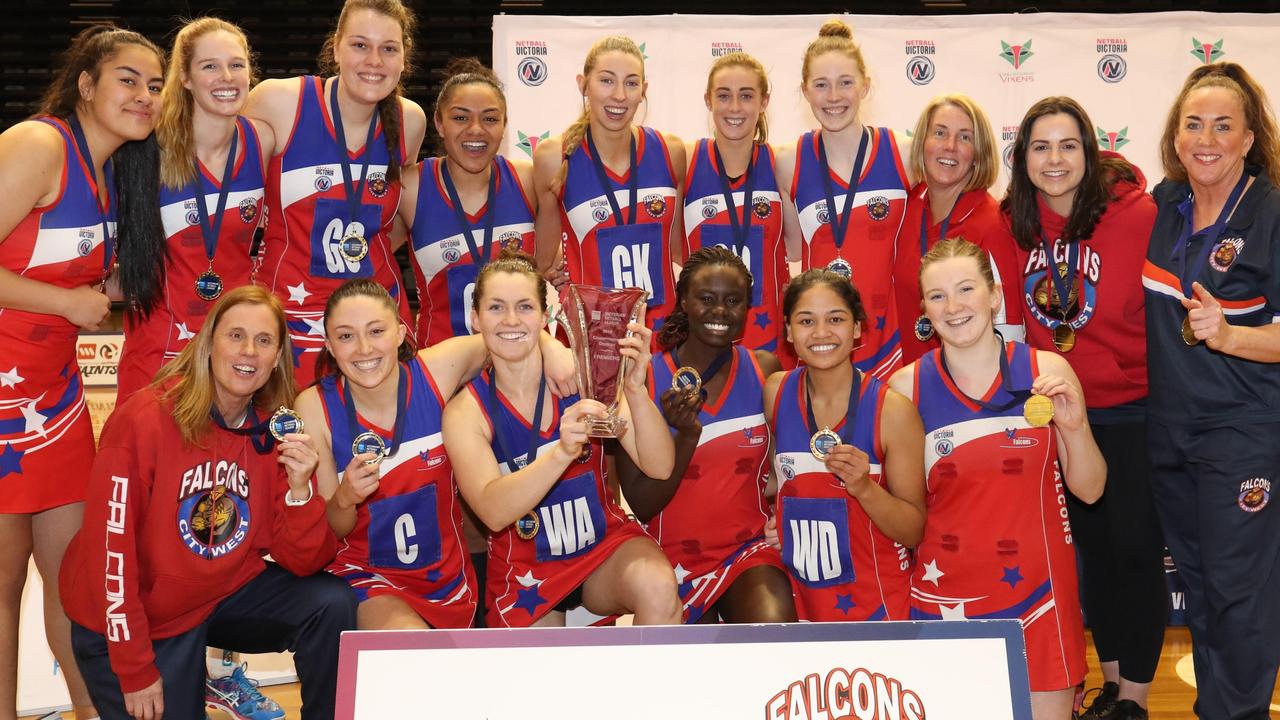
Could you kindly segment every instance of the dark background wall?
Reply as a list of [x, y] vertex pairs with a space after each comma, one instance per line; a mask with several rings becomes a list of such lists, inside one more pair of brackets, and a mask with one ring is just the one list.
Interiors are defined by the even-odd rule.
[[[70, 37], [87, 24], [108, 19], [144, 34], [167, 49], [181, 18], [214, 14], [237, 23], [246, 30], [257, 56], [261, 77], [281, 77], [314, 72], [316, 55], [325, 34], [331, 30], [342, 0], [27, 0], [0, 0], [0, 130], [30, 115]], [[429, 111], [449, 58], [472, 54], [487, 62], [491, 56], [491, 21], [494, 14], [618, 15], [623, 14], [709, 13], [766, 14], [779, 10], [778, 0], [648, 0], [628, 3], [578, 0], [407, 0], [419, 17], [417, 72], [405, 80], [409, 95]], [[797, 0], [784, 4], [787, 13], [944, 14], [1061, 11], [1088, 12], [1129, 12], [1208, 9], [1205, 3], [1183, 0], [1082, 0], [1031, 4], [1004, 0], [914, 0], [855, 2]], [[1267, 12], [1280, 10], [1280, 1], [1218, 0], [1211, 9], [1224, 12]], [[423, 152], [434, 152], [429, 138]]]

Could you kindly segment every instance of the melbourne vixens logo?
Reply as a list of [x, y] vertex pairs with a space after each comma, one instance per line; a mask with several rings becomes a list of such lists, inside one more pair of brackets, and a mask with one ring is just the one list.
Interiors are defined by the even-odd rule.
[[249, 488], [247, 473], [233, 461], [221, 460], [216, 463], [209, 461], [188, 469], [183, 475], [178, 498], [177, 527], [183, 544], [197, 556], [209, 559], [232, 553], [246, 538], [250, 527]]
[[1222, 38], [1213, 43], [1207, 43], [1193, 37], [1192, 44], [1191, 54], [1205, 64], [1215, 62], [1220, 59], [1223, 54], [1223, 49], [1224, 43]]
[[1063, 322], [1078, 331], [1089, 322], [1096, 310], [1097, 285], [1100, 276], [1101, 256], [1082, 242], [1079, 247], [1080, 263], [1076, 271], [1072, 272], [1071, 284], [1065, 308], [1053, 280], [1049, 275], [1049, 262], [1052, 262], [1058, 277], [1064, 277], [1068, 271], [1069, 245], [1059, 240], [1053, 243], [1053, 258], [1046, 259], [1044, 250], [1039, 247], [1030, 252], [1024, 270], [1024, 304], [1034, 319], [1046, 327], [1053, 328]]
[[1019, 45], [1012, 45], [1002, 40], [1001, 43], [1002, 49], [1000, 56], [1008, 62], [1015, 70], [1019, 70], [1023, 64], [1027, 62], [1034, 54], [1032, 51], [1032, 40], [1028, 38], [1025, 42]]
[[1117, 132], [1109, 132], [1100, 127], [1096, 127], [1096, 134], [1100, 149], [1116, 152], [1129, 143], [1129, 139], [1127, 138], [1128, 126]]
[[549, 131], [542, 132], [541, 135], [530, 135], [518, 130], [518, 141], [515, 146], [532, 158], [537, 146], [540, 142], [549, 138]]

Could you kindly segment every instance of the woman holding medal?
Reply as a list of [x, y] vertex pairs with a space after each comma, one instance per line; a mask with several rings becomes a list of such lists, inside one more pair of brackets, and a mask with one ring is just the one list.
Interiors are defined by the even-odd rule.
[[885, 380], [902, 362], [891, 283], [895, 240], [901, 225], [910, 180], [901, 155], [910, 150], [907, 140], [898, 139], [890, 129], [863, 126], [858, 111], [870, 88], [870, 79], [859, 47], [854, 43], [851, 27], [836, 19], [823, 24], [818, 36], [806, 49], [802, 69], [802, 92], [821, 128], [802, 135], [794, 146], [778, 147], [776, 169], [778, 186], [785, 189], [790, 202], [784, 203], [789, 236], [803, 239], [797, 248], [802, 270], [825, 267], [853, 282], [867, 302], [867, 316], [853, 360], [860, 370]]
[[429, 347], [447, 338], [471, 334], [470, 301], [479, 269], [508, 247], [532, 253], [534, 248], [534, 197], [525, 189], [532, 189], [532, 163], [497, 155], [507, 122], [507, 102], [495, 74], [473, 57], [451, 61], [435, 105], [434, 122], [443, 144], [445, 156], [424, 160], [415, 171], [407, 171], [399, 214], [411, 229], [412, 250], [420, 304], [416, 335], [420, 347]]
[[[327, 501], [328, 520], [340, 539], [338, 554], [328, 570], [351, 585], [359, 599], [359, 629], [458, 628], [470, 626], [479, 594], [467, 554], [452, 471], [441, 437], [441, 413], [448, 398], [478, 372], [488, 357], [483, 338], [467, 336], [445, 340], [414, 355], [395, 303], [381, 286], [370, 278], [347, 281], [331, 296], [325, 313], [326, 349], [321, 356], [321, 381], [299, 394], [298, 407], [304, 421], [314, 429], [321, 457], [317, 472], [318, 490]], [[548, 354], [564, 372], [551, 374], [556, 388], [567, 389], [557, 381], [572, 377], [572, 358], [566, 349], [545, 333], [540, 333]]]
[[252, 81], [251, 52], [242, 29], [221, 19], [206, 17], [187, 23], [176, 36], [161, 98], [156, 134], [161, 148], [161, 213], [167, 244], [163, 301], [146, 317], [134, 313], [126, 316], [124, 344], [117, 374], [117, 405], [150, 382], [162, 364], [175, 357], [201, 327], [204, 317], [223, 291], [250, 284], [254, 264], [249, 252], [261, 215], [265, 170], [276, 141], [267, 124], [240, 116]]
[[778, 342], [783, 328], [778, 300], [788, 277], [787, 259], [783, 239], [783, 211], [774, 169], [773, 149], [767, 144], [768, 133], [766, 115], [770, 94], [768, 76], [761, 62], [746, 53], [734, 52], [719, 57], [710, 67], [704, 99], [714, 124], [714, 138], [698, 140], [688, 151], [690, 162], [683, 186], [685, 243], [682, 257], [686, 258], [697, 249], [717, 246], [731, 249], [746, 265], [753, 280], [748, 317], [741, 330], [743, 347], [776, 352], [788, 350]]
[[956, 93], [934, 97], [921, 113], [916, 124], [908, 164], [918, 181], [908, 194], [903, 224], [898, 236], [893, 269], [893, 284], [904, 363], [909, 364], [939, 344], [922, 307], [918, 281], [920, 260], [932, 245], [947, 237], [964, 237], [989, 251], [997, 285], [1001, 287], [1005, 297], [993, 322], [1007, 340], [1021, 340], [1024, 336], [1018, 283], [1003, 283], [1002, 278], [1013, 278], [1017, 266], [1009, 243], [991, 241], [1005, 236], [998, 203], [988, 192], [1000, 169], [996, 141], [985, 112], [968, 96]]
[[[547, 320], [545, 284], [528, 256], [508, 255], [486, 266], [478, 276], [471, 320], [487, 345], [493, 365], [447, 405], [444, 416], [444, 436], [460, 490], [472, 509], [491, 530], [488, 569], [488, 628], [563, 624], [563, 611], [580, 604], [596, 615], [635, 613], [635, 624], [678, 624], [682, 616], [673, 570], [659, 548], [622, 509], [605, 486], [603, 441], [586, 435], [588, 420], [604, 418], [607, 409], [598, 401], [563, 395], [548, 388], [543, 371], [544, 355], [535, 339]], [[625, 373], [617, 416], [627, 423], [616, 442], [640, 470], [650, 477], [669, 477], [674, 462], [670, 431], [645, 386], [649, 363], [650, 331], [640, 322], [631, 322], [626, 337], [618, 342]]]
[[1118, 154], [1100, 151], [1092, 122], [1078, 103], [1067, 97], [1048, 97], [1034, 104], [1023, 117], [1013, 148], [1010, 184], [1002, 206], [1008, 220], [1008, 235], [992, 244], [1012, 247], [1021, 276], [1016, 282], [1022, 295], [1028, 345], [1059, 354], [1071, 364], [1083, 388], [1093, 434], [1109, 468], [1107, 491], [1099, 501], [1088, 506], [1072, 493], [1066, 498], [1082, 570], [1084, 607], [1100, 657], [1105, 682], [1102, 692], [1091, 702], [1085, 718], [1112, 717], [1110, 707], [1122, 703], [1123, 717], [1145, 717], [1146, 696], [1161, 654], [1168, 602], [1161, 533], [1150, 486], [1146, 447], [1147, 366], [1143, 323], [1144, 299], [1139, 283], [1155, 209], [1141, 172]]
[[908, 614], [908, 582], [912, 564], [909, 549], [919, 542], [925, 520], [921, 419], [907, 399], [849, 362], [866, 316], [858, 291], [847, 278], [825, 268], [814, 268], [792, 279], [784, 292], [783, 307], [789, 338], [803, 366], [771, 375], [764, 386], [764, 406], [774, 438], [774, 474], [778, 481], [778, 496], [770, 536], [777, 535], [790, 575], [800, 621], [903, 620]]
[[280, 301], [260, 286], [246, 286], [226, 292], [212, 307], [201, 330], [173, 362], [161, 369], [153, 384], [128, 398], [107, 421], [89, 482], [84, 525], [68, 549], [60, 574], [61, 593], [71, 620], [75, 658], [102, 718], [203, 717], [206, 644], [242, 652], [295, 652], [305, 719], [333, 717], [339, 634], [355, 625], [355, 599], [344, 583], [320, 571], [333, 556], [337, 543], [325, 520], [325, 505], [311, 483], [318, 459], [315, 445], [288, 406], [294, 393], [285, 319]]
[[[150, 311], [160, 293], [157, 278], [163, 256], [158, 227], [153, 142], [145, 141], [152, 132], [163, 75], [163, 53], [141, 35], [109, 26], [92, 26], [74, 37], [35, 117], [0, 133], [0, 297], [0, 343], [5, 356], [0, 371], [0, 597], [0, 716], [16, 713], [18, 628], [21, 599], [31, 557], [44, 581], [45, 638], [66, 675], [69, 693], [79, 719], [94, 717], [93, 706], [72, 658], [68, 626], [55, 580], [67, 544], [80, 526], [86, 482], [94, 455], [94, 440], [76, 358], [78, 330], [96, 330], [111, 312], [108, 292], [119, 293], [140, 312]], [[117, 273], [107, 288], [119, 247], [126, 248]]]
[[629, 37], [611, 35], [594, 43], [576, 80], [585, 105], [581, 117], [562, 134], [539, 143], [534, 154], [534, 181], [537, 197], [537, 260], [540, 271], [559, 284], [566, 275], [569, 282], [618, 288], [638, 287], [650, 292], [646, 313], [648, 326], [658, 330], [674, 305], [672, 258], [684, 256], [680, 193], [687, 165], [683, 143], [677, 136], [632, 124], [647, 89], [642, 51]]
[[1065, 513], [1064, 487], [1088, 503], [1102, 495], [1107, 469], [1090, 431], [1080, 384], [1070, 366], [1060, 355], [1005, 340], [993, 330], [1002, 297], [985, 250], [961, 238], [938, 241], [921, 260], [919, 279], [925, 311], [942, 345], [899, 371], [890, 380], [889, 386], [914, 402], [924, 423], [928, 513], [911, 578], [911, 619], [1021, 618], [1026, 643], [1035, 720], [1066, 720], [1071, 717], [1075, 686], [1085, 677], [1084, 640], [1076, 583], [1075, 555]]
[[301, 388], [311, 384], [315, 376], [315, 358], [323, 343], [323, 311], [329, 295], [348, 278], [373, 277], [397, 300], [404, 323], [413, 326], [399, 271], [388, 236], [400, 197], [401, 166], [414, 165], [425, 132], [426, 115], [416, 103], [401, 96], [400, 77], [410, 71], [416, 21], [410, 9], [399, 0], [346, 0], [333, 33], [321, 49], [320, 65], [330, 78], [306, 77], [263, 81], [251, 92], [244, 114], [268, 124], [278, 145], [269, 170], [266, 195], [268, 213], [263, 262], [263, 282], [285, 302], [294, 356], [295, 376]]
[[1170, 110], [1160, 148], [1166, 179], [1153, 190], [1158, 212], [1143, 272], [1147, 303], [1146, 325], [1151, 387], [1149, 446], [1156, 500], [1166, 540], [1187, 589], [1186, 617], [1192, 636], [1198, 696], [1195, 709], [1201, 717], [1266, 717], [1280, 660], [1280, 623], [1273, 606], [1280, 593], [1280, 517], [1269, 498], [1280, 462], [1280, 377], [1276, 364], [1280, 358], [1280, 212], [1280, 149], [1275, 118], [1263, 88], [1236, 63], [1213, 63], [1193, 70]]
[[797, 619], [786, 572], [776, 549], [767, 544], [762, 533], [770, 511], [765, 498], [769, 444], [762, 400], [764, 377], [782, 369], [774, 354], [734, 344], [751, 309], [752, 277], [740, 257], [725, 247], [714, 245], [697, 250], [687, 258], [676, 286], [676, 306], [660, 334], [659, 343], [670, 349], [651, 360], [651, 390], [675, 436], [675, 467], [668, 478], [648, 478], [624, 455], [617, 456], [621, 487], [634, 513], [662, 548], [676, 572], [686, 622], [792, 622]]

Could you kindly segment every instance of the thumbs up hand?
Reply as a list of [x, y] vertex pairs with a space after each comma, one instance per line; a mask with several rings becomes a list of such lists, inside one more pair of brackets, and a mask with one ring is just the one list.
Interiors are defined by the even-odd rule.
[[1198, 282], [1193, 282], [1193, 297], [1181, 299], [1182, 306], [1187, 310], [1191, 328], [1197, 340], [1204, 341], [1210, 349], [1219, 350], [1224, 344], [1232, 326], [1226, 322], [1221, 304]]

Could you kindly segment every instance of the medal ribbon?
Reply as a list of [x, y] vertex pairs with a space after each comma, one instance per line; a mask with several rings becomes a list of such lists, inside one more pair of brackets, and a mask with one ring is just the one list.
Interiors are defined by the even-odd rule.
[[[929, 215], [929, 207], [927, 203], [922, 209], [920, 231], [920, 256], [923, 258], [928, 251], [928, 236], [927, 232], [928, 228], [927, 220]], [[945, 240], [946, 236], [952, 216], [959, 202], [962, 192], [956, 199], [949, 211], [942, 221], [938, 238], [939, 241]]]
[[245, 424], [239, 427], [229, 427], [226, 421], [222, 416], [216, 406], [211, 407], [210, 412], [211, 418], [218, 427], [230, 433], [249, 437], [256, 451], [260, 454], [264, 454], [272, 449], [275, 443], [274, 439], [269, 432], [269, 419], [260, 422], [251, 403], [247, 410]]
[[[94, 191], [93, 204], [98, 216], [103, 237], [104, 256], [103, 261], [103, 276], [105, 281], [112, 263], [114, 254], [114, 238], [109, 234], [106, 212], [103, 211], [97, 190], [96, 166], [84, 133], [77, 117], [73, 113], [68, 121], [79, 152], [88, 167], [91, 186]], [[109, 199], [114, 177], [113, 167], [109, 157], [104, 166], [105, 181], [108, 186], [108, 197]]]
[[343, 174], [344, 188], [348, 207], [347, 226], [356, 219], [363, 195], [371, 157], [370, 146], [374, 139], [378, 120], [378, 112], [375, 110], [371, 117], [365, 144], [362, 150], [361, 170], [359, 179], [353, 182], [351, 164], [349, 159], [344, 127], [338, 102], [338, 88], [339, 80], [335, 77], [330, 94], [331, 112], [335, 131], [340, 166]]
[[237, 126], [233, 132], [225, 165], [220, 181], [215, 216], [211, 224], [205, 200], [206, 195], [200, 165], [197, 157], [195, 174], [196, 206], [205, 252], [211, 269], [216, 251], [233, 176], [238, 145], [238, 121]]
[[[506, 458], [506, 464], [513, 474], [521, 469], [516, 463], [516, 457], [507, 453], [502, 440], [502, 434], [499, 428], [500, 408], [497, 396], [497, 389], [496, 372], [491, 370], [489, 380], [489, 391], [487, 401], [487, 407], [493, 427], [494, 440], [498, 447], [498, 452]], [[533, 462], [536, 456], [541, 429], [541, 422], [543, 414], [546, 386], [545, 373], [541, 378], [531, 429], [529, 434], [528, 451], [526, 458], [526, 465]]]
[[824, 183], [825, 195], [833, 239], [839, 256], [842, 248], [852, 215], [851, 210], [860, 180], [867, 148], [870, 142], [868, 130], [864, 127], [862, 136], [848, 183], [843, 212], [837, 213], [834, 198], [834, 188], [821, 130], [818, 134], [818, 155]]
[[754, 163], [757, 148], [753, 146], [744, 178], [744, 195], [742, 221], [739, 220], [730, 181], [724, 166], [723, 160], [714, 139], [711, 144], [714, 153], [718, 175], [734, 238], [734, 251], [737, 256], [742, 257], [744, 249], [749, 241], [753, 210], [753, 185], [755, 164]]
[[[392, 442], [387, 452], [387, 456], [394, 456], [400, 446], [407, 421], [406, 414], [407, 407], [408, 381], [406, 366], [400, 363], [397, 387], [396, 413], [394, 424]], [[354, 401], [349, 383], [345, 389], [344, 400], [349, 428], [353, 437], [363, 433], [358, 431], [373, 431], [358, 423]]]
[[590, 129], [588, 128], [586, 136], [590, 156], [600, 183], [611, 209], [615, 226], [634, 224], [638, 210], [636, 206], [638, 187], [639, 170], [637, 166], [637, 144], [634, 135], [630, 137], [630, 162], [628, 188], [628, 206], [631, 212], [629, 218], [624, 221], [605, 167], [594, 142]]
[[[1193, 233], [1193, 221], [1194, 211], [1185, 217], [1185, 224], [1175, 249], [1175, 254], [1180, 254], [1180, 270], [1179, 275], [1184, 296], [1188, 298], [1193, 297], [1192, 283], [1198, 279], [1201, 271], [1206, 264], [1211, 250], [1226, 229], [1226, 225], [1251, 176], [1247, 173], [1242, 173], [1227, 200], [1214, 224], [1199, 233]], [[1195, 235], [1206, 235], [1204, 246], [1198, 254], [1196, 262], [1189, 270], [1187, 263], [1190, 240]]]
[[[857, 416], [862, 381], [862, 377], [856, 367], [852, 369], [853, 375], [843, 429], [837, 433], [840, 437], [843, 444], [852, 444], [852, 437]], [[805, 383], [805, 403], [807, 427], [811, 437], [820, 431], [813, 412], [810, 392], [810, 381], [806, 370]]]
[[462, 234], [468, 248], [472, 261], [478, 271], [491, 260], [492, 252], [493, 230], [496, 210], [494, 206], [496, 186], [498, 172], [496, 160], [491, 164], [485, 208], [485, 214], [482, 239], [483, 254], [481, 254], [473, 236], [473, 228], [464, 209], [459, 195], [451, 178], [447, 159], [440, 163], [442, 178], [455, 215], [462, 230]]
[[998, 331], [994, 332], [1000, 343], [999, 360], [999, 375], [1001, 387], [1011, 398], [1008, 402], [1000, 404], [984, 401], [965, 394], [951, 374], [946, 363], [945, 349], [938, 352], [940, 369], [947, 379], [966, 398], [988, 411], [995, 412], [1003, 412], [1011, 408], [1030, 394], [1030, 389], [1018, 390], [1012, 387], [1012, 377], [1008, 357], [1008, 349], [1003, 337]]
[[[717, 356], [716, 356], [708, 366], [704, 372], [700, 374], [702, 386], [705, 388], [706, 384], [720, 371], [727, 362], [731, 360], [735, 349], [731, 347]], [[677, 348], [673, 347], [671, 351], [671, 355], [673, 362], [678, 370], [682, 365], [678, 356]], [[705, 394], [705, 390], [701, 391]]]
[[1080, 242], [1068, 242], [1068, 256], [1064, 276], [1059, 276], [1057, 270], [1057, 264], [1054, 259], [1053, 246], [1047, 235], [1042, 233], [1042, 248], [1045, 255], [1046, 269], [1059, 299], [1059, 310], [1062, 317], [1062, 322], [1066, 322], [1070, 292], [1073, 287], [1080, 253]]

